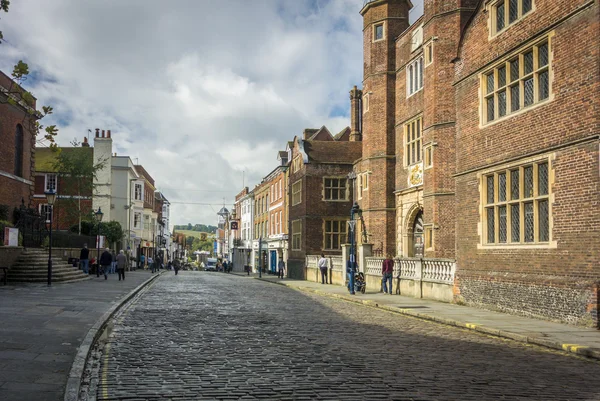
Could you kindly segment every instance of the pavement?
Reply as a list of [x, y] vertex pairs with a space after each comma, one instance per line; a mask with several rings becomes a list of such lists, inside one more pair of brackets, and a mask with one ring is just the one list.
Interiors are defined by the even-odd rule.
[[151, 278], [151, 273], [147, 271], [126, 272], [125, 281], [118, 281], [117, 274], [109, 275], [107, 280], [102, 276], [88, 280], [71, 283], [57, 283], [49, 287], [45, 284], [20, 284], [0, 285], [0, 400], [6, 401], [19, 400], [63, 400], [65, 389], [73, 363], [82, 343], [91, 329], [106, 312], [117, 305], [130, 292]]
[[[383, 309], [402, 314], [476, 331], [487, 334], [573, 353], [587, 357], [600, 360], [600, 330], [518, 316], [477, 308], [403, 296], [394, 294], [390, 295], [368, 290], [365, 294], [350, 295], [346, 288], [342, 286], [317, 283], [303, 280], [280, 279], [273, 275], [263, 275], [261, 280], [290, 287], [295, 289], [345, 300]], [[259, 279], [258, 274], [247, 275], [237, 272], [232, 274]]]
[[111, 322], [105, 345], [95, 359], [97, 384], [90, 394], [98, 400], [342, 400], [439, 400], [484, 401], [499, 400], [600, 400], [600, 389], [595, 378], [600, 377], [600, 362], [570, 354], [398, 314], [319, 294], [222, 273], [182, 271], [179, 275], [163, 274], [122, 309]]

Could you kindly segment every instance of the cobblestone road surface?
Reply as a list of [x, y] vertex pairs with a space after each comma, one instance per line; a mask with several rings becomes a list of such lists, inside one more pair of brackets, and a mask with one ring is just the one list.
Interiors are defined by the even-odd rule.
[[162, 277], [119, 318], [109, 339], [102, 365], [98, 399], [163, 399], [354, 400], [600, 400], [600, 364], [535, 347], [526, 347], [520, 344], [337, 300], [303, 293], [282, 286], [223, 274], [182, 272], [178, 277], [170, 274]]

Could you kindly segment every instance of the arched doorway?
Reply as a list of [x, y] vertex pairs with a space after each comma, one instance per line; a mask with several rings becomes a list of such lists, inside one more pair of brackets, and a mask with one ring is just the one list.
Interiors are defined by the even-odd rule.
[[419, 211], [415, 218], [413, 225], [413, 240], [412, 255], [410, 256], [422, 258], [423, 257], [424, 243], [423, 215], [422, 211]]

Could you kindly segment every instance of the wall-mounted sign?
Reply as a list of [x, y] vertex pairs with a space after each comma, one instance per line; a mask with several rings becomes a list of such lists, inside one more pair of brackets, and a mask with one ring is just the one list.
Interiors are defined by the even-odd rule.
[[423, 184], [423, 163], [419, 163], [414, 165], [409, 168], [408, 181], [409, 188], [410, 187], [418, 186]]
[[19, 232], [18, 228], [15, 228], [5, 227], [4, 232], [4, 246], [18, 246], [18, 236]]
[[233, 230], [238, 230], [238, 222], [236, 221], [231, 221], [230, 224], [230, 229]]

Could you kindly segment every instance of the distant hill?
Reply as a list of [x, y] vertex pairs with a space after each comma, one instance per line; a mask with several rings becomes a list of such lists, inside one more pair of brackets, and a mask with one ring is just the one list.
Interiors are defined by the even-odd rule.
[[188, 225], [174, 225], [174, 230], [177, 231], [182, 231], [182, 230], [198, 232], [203, 232], [215, 234], [218, 227], [210, 225], [198, 224], [193, 225], [190, 223], [186, 224]]
[[[202, 233], [197, 231], [186, 230], [176, 229], [175, 232], [181, 234], [185, 235], [187, 237], [194, 237], [200, 239]], [[207, 233], [207, 240], [211, 240], [211, 241], [215, 238], [215, 234], [211, 233]]]

